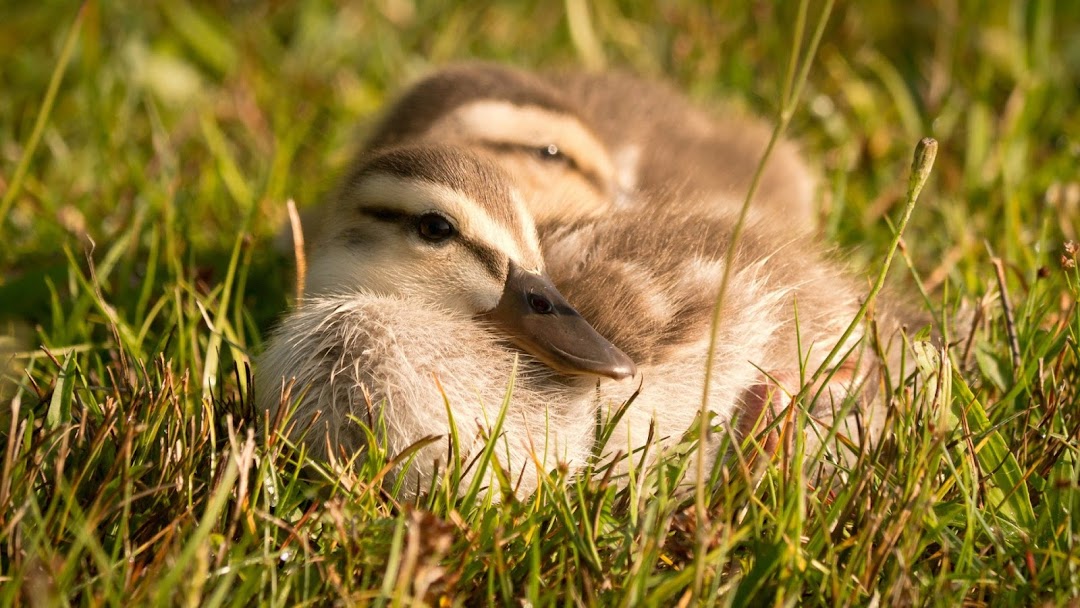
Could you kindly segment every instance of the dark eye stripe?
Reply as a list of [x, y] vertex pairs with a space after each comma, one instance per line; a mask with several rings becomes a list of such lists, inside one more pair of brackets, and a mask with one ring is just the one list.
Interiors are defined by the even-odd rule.
[[[466, 238], [458, 232], [454, 242], [461, 244], [478, 259], [489, 274], [499, 280], [505, 280], [506, 259], [496, 249], [479, 242]], [[377, 220], [411, 226], [415, 224], [418, 216], [390, 208], [368, 207], [357, 210], [362, 214]], [[342, 236], [347, 243], [357, 243], [363, 240], [364, 232], [356, 229], [344, 231]]]
[[[558, 153], [565, 159], [566, 165], [580, 175], [599, 192], [606, 192], [603, 181], [596, 172], [584, 169], [573, 156], [567, 154], [563, 148], [557, 148]], [[484, 141], [480, 143], [493, 151], [505, 153], [535, 154], [543, 146], [533, 146], [512, 142]]]
[[361, 214], [372, 218], [379, 221], [394, 223], [409, 223], [415, 221], [415, 216], [406, 212], [397, 209], [380, 207], [362, 207], [357, 210]]
[[457, 242], [459, 242], [477, 258], [488, 272], [492, 276], [498, 280], [504, 280], [507, 265], [506, 258], [498, 253], [498, 251], [488, 246], [466, 238], [459, 238]]

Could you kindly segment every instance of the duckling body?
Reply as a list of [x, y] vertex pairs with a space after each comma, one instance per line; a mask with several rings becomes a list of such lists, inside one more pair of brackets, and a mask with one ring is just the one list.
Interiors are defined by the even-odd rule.
[[[534, 491], [539, 480], [537, 467], [549, 472], [560, 463], [585, 463], [589, 455], [595, 421], [593, 409], [582, 405], [583, 394], [543, 380], [552, 372], [472, 318], [410, 299], [358, 291], [314, 298], [284, 319], [258, 363], [256, 393], [260, 407], [273, 412], [297, 404], [290, 421], [292, 438], [301, 440], [314, 458], [347, 460], [368, 445], [363, 425], [373, 430], [379, 444], [391, 458], [430, 436], [439, 439], [418, 452], [406, 491], [426, 490], [437, 472], [448, 468], [451, 415], [459, 437], [459, 448], [465, 462], [475, 457], [492, 431], [508, 394], [511, 400], [500, 432], [498, 461], [519, 482], [522, 496]], [[293, 387], [282, 403], [283, 381]]]
[[[654, 418], [662, 437], [678, 437], [699, 413], [714, 311], [738, 214], [686, 215], [656, 206], [568, 224], [548, 224], [539, 226], [549, 272], [560, 291], [595, 328], [635, 361], [644, 384], [625, 420], [624, 431], [640, 447]], [[774, 412], [782, 409], [839, 342], [861, 305], [859, 288], [849, 272], [804, 235], [779, 234], [768, 222], [756, 221], [746, 227], [737, 245], [719, 318], [708, 404], [721, 423], [736, 422], [743, 436], [760, 416], [768, 419], [766, 392], [777, 390], [771, 405]], [[818, 394], [817, 412], [822, 421], [829, 420], [832, 406], [857, 393], [878, 364], [872, 354], [864, 350], [862, 327], [857, 329], [842, 347], [843, 356], [831, 362], [832, 378], [810, 392]], [[892, 335], [900, 326], [883, 312], [881, 321], [882, 333]]]
[[[543, 261], [531, 241], [527, 214], [518, 213], [512, 179], [498, 171], [497, 162], [460, 149], [419, 148], [373, 156], [351, 175], [313, 254], [311, 300], [288, 316], [272, 338], [257, 375], [256, 396], [262, 408], [273, 411], [282, 406], [282, 388], [295, 378], [296, 428], [311, 428], [304, 440], [316, 456], [355, 452], [366, 445], [357, 419], [380, 429], [379, 440], [393, 454], [431, 435], [447, 437], [452, 416], [466, 457], [475, 454], [496, 419], [516, 369], [497, 456], [525, 495], [535, 489], [540, 474], [561, 463], [580, 468], [594, 450], [609, 454], [636, 450], [647, 443], [651, 424], [662, 441], [680, 437], [699, 411], [704, 387], [711, 314], [734, 224], [732, 215], [686, 216], [661, 203], [573, 222], [542, 222], [536, 237], [543, 246]], [[721, 317], [708, 403], [720, 423], [738, 425], [745, 434], [770, 404], [765, 386], [797, 391], [801, 368], [813, 371], [838, 340], [858, 306], [857, 292], [841, 270], [800, 239], [777, 238], [765, 225], [753, 225], [739, 245]], [[492, 321], [491, 309], [504, 307], [518, 265], [550, 280], [570, 313], [532, 315], [527, 322]], [[430, 250], [409, 235], [400, 247], [393, 235], [414, 230], [413, 220], [399, 220], [401, 212], [423, 217], [432, 208], [454, 216], [453, 223], [473, 245], [447, 243]], [[422, 489], [447, 462], [446, 442], [425, 447], [413, 462]], [[594, 427], [641, 387], [609, 446], [594, 446]], [[856, 357], [843, 364], [824, 396], [842, 398], [865, 370]], [[475, 266], [476, 249], [489, 248], [491, 280], [473, 280], [454, 265]], [[503, 235], [483, 239], [473, 226]], [[502, 221], [493, 223], [491, 209], [502, 209]], [[579, 313], [588, 330], [572, 319]]]
[[[712, 113], [690, 102], [685, 95], [663, 82], [647, 80], [622, 71], [592, 72], [569, 70], [548, 74], [547, 81], [557, 85], [578, 116], [605, 145], [615, 165], [632, 178], [636, 199], [701, 214], [725, 213], [742, 204], [771, 137], [772, 126], [761, 119], [728, 106]], [[764, 214], [782, 216], [792, 230], [813, 228], [816, 179], [795, 144], [780, 138], [765, 165], [754, 201], [756, 209]], [[671, 200], [673, 191], [681, 192], [676, 200]]]

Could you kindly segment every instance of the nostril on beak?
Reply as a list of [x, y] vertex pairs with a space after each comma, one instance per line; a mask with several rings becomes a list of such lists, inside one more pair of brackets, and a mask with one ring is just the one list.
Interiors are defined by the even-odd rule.
[[539, 314], [544, 315], [553, 314], [554, 310], [554, 306], [550, 300], [543, 296], [538, 294], [530, 294], [528, 297], [529, 304], [533, 311]]

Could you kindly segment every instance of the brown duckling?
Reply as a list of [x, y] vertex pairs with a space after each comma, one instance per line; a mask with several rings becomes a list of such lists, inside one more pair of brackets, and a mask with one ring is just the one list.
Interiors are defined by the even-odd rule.
[[[463, 439], [462, 456], [475, 456], [508, 397], [496, 458], [512, 474], [518, 494], [531, 493], [542, 475], [562, 462], [576, 471], [595, 450], [608, 455], [641, 449], [653, 424], [662, 443], [681, 437], [701, 408], [712, 308], [733, 226], [732, 216], [672, 214], [663, 204], [566, 223], [544, 223], [538, 234], [520, 196], [499, 162], [465, 149], [442, 146], [413, 146], [383, 150], [363, 160], [346, 179], [312, 254], [310, 298], [282, 322], [259, 361], [255, 397], [262, 408], [272, 411], [297, 403], [292, 420], [315, 456], [350, 454], [365, 447], [363, 423], [378, 429], [377, 440], [393, 454], [431, 435], [448, 437], [452, 419]], [[802, 370], [815, 370], [839, 339], [859, 304], [853, 281], [802, 237], [777, 237], [765, 224], [754, 224], [738, 246], [720, 326], [708, 404], [717, 422], [748, 434], [756, 421], [799, 389]], [[870, 366], [859, 331], [845, 344], [848, 356], [818, 393], [821, 402], [841, 399], [858, 389]], [[438, 441], [417, 453], [412, 469], [422, 490], [446, 463], [446, 444]], [[594, 446], [594, 426], [641, 388], [608, 446]], [[282, 388], [294, 381], [291, 397], [283, 401]]]

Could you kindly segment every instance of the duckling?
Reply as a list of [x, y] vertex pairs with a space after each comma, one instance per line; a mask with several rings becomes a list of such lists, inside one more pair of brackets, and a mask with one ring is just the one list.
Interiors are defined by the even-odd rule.
[[[272, 412], [296, 400], [295, 428], [316, 458], [354, 452], [365, 445], [363, 423], [378, 431], [379, 440], [393, 455], [430, 436], [447, 437], [455, 424], [465, 458], [476, 453], [508, 398], [496, 456], [522, 496], [534, 490], [542, 474], [561, 463], [577, 470], [597, 448], [607, 457], [640, 449], [648, 443], [651, 425], [662, 442], [677, 439], [692, 423], [703, 397], [711, 312], [734, 222], [732, 216], [685, 216], [656, 203], [639, 210], [535, 227], [511, 181], [495, 161], [461, 148], [414, 146], [375, 153], [348, 176], [312, 256], [309, 298], [282, 322], [257, 365], [256, 398], [261, 407]], [[858, 306], [857, 291], [842, 270], [801, 238], [776, 237], [765, 224], [754, 224], [738, 246], [720, 325], [708, 403], [717, 420], [744, 435], [784, 399], [772, 396], [798, 391], [801, 369], [813, 370], [838, 341]], [[861, 360], [861, 334], [855, 334], [843, 348], [857, 353], [838, 365], [820, 399], [845, 398], [870, 368]], [[445, 442], [422, 447], [412, 460], [417, 489], [425, 489], [447, 460]], [[639, 390], [609, 446], [593, 446], [595, 421], [609, 416]], [[291, 383], [296, 391], [283, 398], [283, 388]]]
[[[453, 147], [412, 146], [385, 150], [363, 161], [349, 174], [332, 205], [310, 258], [307, 303], [285, 321], [261, 360], [256, 390], [261, 407], [274, 412], [279, 406], [282, 378], [296, 378], [307, 392], [295, 416], [303, 427], [314, 427], [308, 446], [317, 457], [335, 453], [337, 445], [356, 451], [359, 430], [348, 417], [363, 414], [360, 397], [387, 400], [390, 429], [384, 439], [388, 448], [401, 449], [435, 430], [445, 432], [450, 422], [447, 413], [432, 407], [442, 402], [441, 391], [464, 403], [454, 419], [471, 421], [500, 402], [504, 385], [485, 385], [487, 373], [508, 381], [514, 345], [547, 368], [564, 375], [582, 374], [623, 380], [635, 374], [635, 363], [591, 327], [559, 293], [546, 275], [534, 223], [507, 176], [492, 161]], [[512, 429], [544, 436], [543, 426], [567, 415], [539, 405], [550, 401], [543, 389], [521, 401], [538, 405], [514, 414]], [[358, 384], [343, 386], [333, 379], [346, 372], [357, 374]], [[577, 453], [555, 433], [550, 437], [556, 446], [567, 445], [564, 455]]]

